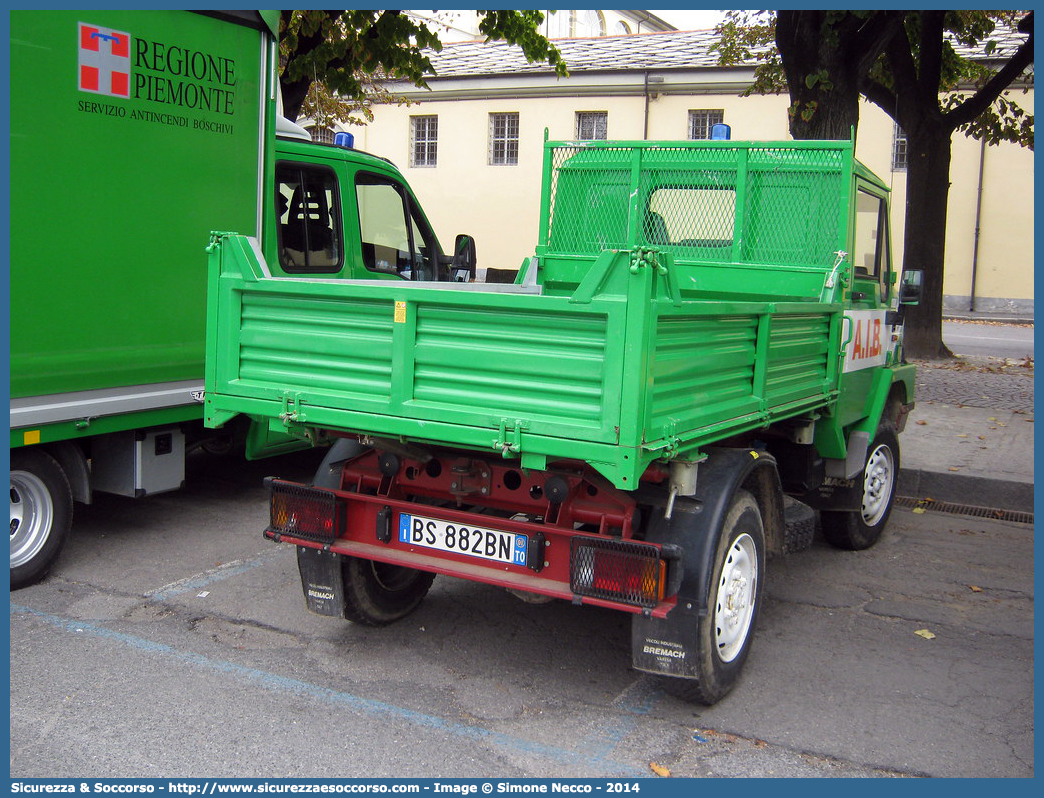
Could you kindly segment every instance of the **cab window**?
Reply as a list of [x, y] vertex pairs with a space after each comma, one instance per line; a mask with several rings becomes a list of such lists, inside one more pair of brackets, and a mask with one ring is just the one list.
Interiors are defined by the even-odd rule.
[[333, 170], [322, 167], [302, 164], [279, 163], [276, 169], [276, 210], [278, 217], [277, 229], [280, 264], [286, 273], [338, 273], [343, 265], [343, 252], [337, 183]]
[[853, 262], [855, 279], [870, 279], [880, 281], [887, 253], [887, 207], [883, 199], [860, 189], [856, 196], [855, 235], [853, 245]]
[[439, 249], [436, 240], [421, 216], [417, 212], [404, 188], [391, 179], [368, 173], [358, 173], [356, 180], [356, 188], [363, 264], [370, 271], [395, 275], [408, 280], [440, 280]]

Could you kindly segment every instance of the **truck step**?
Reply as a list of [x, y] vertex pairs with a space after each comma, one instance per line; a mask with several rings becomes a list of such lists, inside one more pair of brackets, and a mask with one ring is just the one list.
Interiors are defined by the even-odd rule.
[[815, 535], [817, 519], [815, 509], [791, 497], [787, 496], [784, 501], [784, 513], [785, 527], [783, 545], [783, 553], [788, 554], [806, 550], [812, 545]]

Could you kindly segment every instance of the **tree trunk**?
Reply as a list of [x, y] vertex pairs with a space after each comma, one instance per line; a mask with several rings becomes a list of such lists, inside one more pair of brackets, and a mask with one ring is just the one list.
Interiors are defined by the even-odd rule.
[[777, 43], [791, 99], [790, 118], [790, 133], [797, 140], [822, 139], [842, 140], [851, 138], [853, 128], [858, 124], [858, 83], [854, 78], [852, 53], [844, 51], [831, 37], [838, 34], [827, 25], [827, 15], [832, 12], [807, 10], [797, 11], [780, 10], [777, 15], [776, 30]]
[[791, 99], [790, 133], [797, 140], [818, 139], [848, 140], [858, 124], [861, 83], [886, 46], [901, 30], [904, 11], [873, 11], [779, 10], [777, 14], [775, 31], [777, 47]]
[[283, 107], [283, 116], [295, 123], [312, 84], [312, 80], [303, 80], [292, 83], [281, 80], [280, 85]]
[[905, 336], [905, 351], [909, 357], [933, 359], [954, 357], [942, 341], [943, 290], [946, 226], [951, 154], [951, 130], [929, 123], [907, 130], [908, 159], [907, 202], [903, 270], [923, 270], [923, 294], [920, 304], [906, 309]]

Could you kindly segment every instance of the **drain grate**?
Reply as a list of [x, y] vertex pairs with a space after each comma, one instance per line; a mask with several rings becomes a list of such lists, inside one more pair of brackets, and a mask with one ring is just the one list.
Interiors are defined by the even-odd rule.
[[903, 507], [916, 508], [920, 507], [938, 512], [1030, 524], [1034, 524], [1034, 513], [1028, 512], [1006, 510], [939, 501], [932, 499], [919, 499], [911, 497], [895, 497], [895, 505]]

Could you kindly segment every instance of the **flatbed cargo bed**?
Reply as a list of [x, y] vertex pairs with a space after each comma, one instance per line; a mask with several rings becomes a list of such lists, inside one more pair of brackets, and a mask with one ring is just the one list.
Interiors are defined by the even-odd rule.
[[591, 271], [606, 273], [596, 291], [582, 284], [569, 296], [534, 295], [525, 290], [450, 290], [421, 283], [269, 277], [255, 247], [243, 236], [227, 236], [213, 254], [211, 323], [221, 328], [221, 351], [210, 351], [206, 406], [207, 423], [218, 424], [238, 413], [267, 417], [281, 429], [361, 433], [521, 456], [523, 467], [543, 467], [549, 457], [585, 460], [621, 489], [636, 486], [647, 465], [833, 402], [838, 391], [837, 339], [842, 324], [840, 303], [700, 300], [684, 298], [678, 287], [678, 266], [668, 254], [641, 265], [628, 249], [603, 253]]

